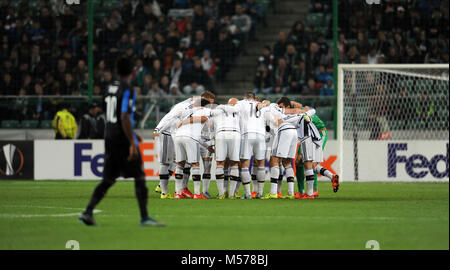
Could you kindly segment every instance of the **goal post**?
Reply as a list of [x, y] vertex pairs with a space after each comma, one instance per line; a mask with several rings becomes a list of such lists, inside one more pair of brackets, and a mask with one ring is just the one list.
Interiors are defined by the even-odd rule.
[[338, 64], [337, 120], [338, 171], [343, 181], [448, 181], [449, 104], [449, 64], [382, 64], [378, 65], [358, 64]]

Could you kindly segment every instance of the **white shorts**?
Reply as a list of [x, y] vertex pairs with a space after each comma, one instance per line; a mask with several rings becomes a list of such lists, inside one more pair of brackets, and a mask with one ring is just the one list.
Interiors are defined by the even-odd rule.
[[233, 131], [221, 131], [216, 134], [215, 143], [215, 153], [216, 161], [224, 161], [227, 157], [232, 161], [239, 161], [240, 148], [240, 144], [241, 136], [239, 132]]
[[175, 158], [174, 143], [171, 135], [160, 134], [157, 138], [158, 159], [159, 159], [160, 164], [170, 164], [175, 161]]
[[256, 160], [261, 160], [265, 159], [266, 144], [264, 135], [256, 133], [248, 133], [243, 135], [242, 134], [240, 145], [240, 159], [246, 160], [250, 159], [253, 154]]
[[313, 142], [311, 137], [306, 137], [301, 141], [300, 148], [301, 146], [302, 160], [304, 162], [309, 161], [316, 162], [320, 163], [323, 162], [323, 158], [322, 141], [317, 142], [317, 143]]
[[199, 143], [193, 139], [189, 137], [185, 136], [181, 136], [177, 137], [174, 137], [174, 141], [176, 160], [177, 164], [179, 162], [186, 161], [191, 164], [194, 163], [198, 163], [200, 159], [200, 154]]
[[283, 130], [279, 131], [275, 136], [272, 147], [272, 156], [281, 158], [285, 158], [294, 159], [296, 154], [298, 140], [297, 139], [298, 137], [296, 129], [290, 128]]

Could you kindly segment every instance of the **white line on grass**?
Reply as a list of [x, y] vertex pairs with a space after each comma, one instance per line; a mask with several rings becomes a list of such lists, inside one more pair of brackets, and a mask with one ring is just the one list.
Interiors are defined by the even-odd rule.
[[[75, 212], [77, 213], [54, 214], [12, 214], [0, 213], [0, 218], [24, 218], [45, 217], [64, 217], [77, 216], [81, 213], [79, 212]], [[82, 208], [60, 207], [50, 206], [43, 206], [21, 205], [3, 205], [0, 207], [4, 207], [25, 208], [29, 208], [50, 209], [55, 209], [74, 210], [85, 210]], [[94, 210], [94, 213], [98, 213], [103, 212], [100, 210]]]

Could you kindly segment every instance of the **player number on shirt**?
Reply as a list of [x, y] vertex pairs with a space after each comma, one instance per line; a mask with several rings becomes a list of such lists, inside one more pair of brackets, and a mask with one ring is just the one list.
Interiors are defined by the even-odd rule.
[[260, 117], [261, 113], [261, 112], [259, 109], [258, 111], [256, 107], [252, 102], [250, 112], [250, 117], [253, 117], [253, 114], [255, 114], [255, 117], [258, 118]]
[[106, 110], [106, 118], [107, 122], [114, 123], [118, 122], [117, 121], [116, 111], [117, 103], [117, 97], [113, 96], [107, 96], [105, 99], [106, 105], [107, 103]]

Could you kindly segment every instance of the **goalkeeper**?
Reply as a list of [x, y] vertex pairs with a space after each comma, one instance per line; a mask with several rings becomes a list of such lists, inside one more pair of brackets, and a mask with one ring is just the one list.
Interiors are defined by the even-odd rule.
[[[297, 151], [297, 157], [295, 161], [297, 182], [299, 191], [296, 195], [296, 197], [302, 196], [305, 192], [304, 186], [305, 174], [304, 166], [302, 160], [301, 151], [301, 147], [299, 144]], [[317, 179], [318, 172], [327, 177], [330, 178], [333, 184], [333, 188], [334, 192], [337, 192], [339, 185], [339, 177], [333, 174], [324, 168], [317, 164], [314, 171], [314, 187], [313, 185], [314, 193], [314, 197], [319, 197]], [[325, 124], [316, 114], [311, 117], [312, 122], [317, 128], [321, 137], [322, 142], [322, 151], [323, 151], [327, 142], [328, 138], [328, 133]], [[307, 105], [304, 109], [305, 111], [310, 109]], [[302, 106], [299, 102], [295, 106]]]

